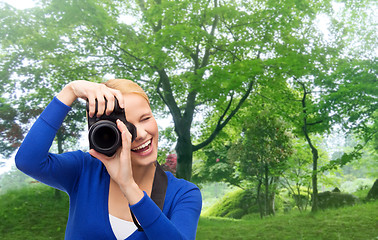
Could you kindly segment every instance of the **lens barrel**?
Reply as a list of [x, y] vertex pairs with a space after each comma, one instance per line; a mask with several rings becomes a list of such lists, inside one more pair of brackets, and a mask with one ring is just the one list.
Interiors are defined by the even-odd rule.
[[89, 138], [90, 148], [94, 149], [99, 152], [108, 156], [112, 156], [117, 150], [121, 145], [121, 134], [115, 123], [111, 121], [107, 120], [100, 120], [92, 125], [89, 130]]

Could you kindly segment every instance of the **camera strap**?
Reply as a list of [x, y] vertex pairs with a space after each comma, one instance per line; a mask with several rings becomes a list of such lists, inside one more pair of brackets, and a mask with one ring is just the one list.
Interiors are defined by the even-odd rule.
[[[166, 174], [158, 162], [157, 160], [156, 162], [156, 167], [155, 172], [152, 189], [151, 194], [151, 198], [160, 209], [163, 210], [166, 192], [168, 183], [168, 179]], [[135, 215], [133, 213], [130, 208], [131, 215], [134, 223], [137, 227], [139, 232], [140, 231], [144, 231], [136, 219]]]

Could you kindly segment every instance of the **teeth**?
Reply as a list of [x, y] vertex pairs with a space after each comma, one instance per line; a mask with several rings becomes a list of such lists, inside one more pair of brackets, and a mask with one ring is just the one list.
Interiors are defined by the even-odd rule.
[[136, 151], [138, 150], [146, 147], [151, 143], [151, 138], [150, 140], [143, 144], [131, 150]]

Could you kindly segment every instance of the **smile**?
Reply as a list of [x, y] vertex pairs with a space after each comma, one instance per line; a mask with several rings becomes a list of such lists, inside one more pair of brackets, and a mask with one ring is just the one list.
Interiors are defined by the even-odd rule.
[[131, 149], [134, 152], [140, 153], [145, 152], [149, 150], [152, 142], [152, 139], [149, 140], [143, 144], [135, 148]]

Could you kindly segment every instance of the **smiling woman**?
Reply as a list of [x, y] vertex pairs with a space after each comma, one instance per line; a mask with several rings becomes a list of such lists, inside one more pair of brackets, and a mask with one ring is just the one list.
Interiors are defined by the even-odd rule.
[[[65, 86], [46, 108], [34, 124], [24, 140], [16, 156], [16, 165], [20, 170], [34, 178], [48, 185], [64, 191], [70, 196], [70, 209], [65, 238], [71, 239], [195, 239], [197, 226], [202, 204], [201, 194], [198, 188], [193, 184], [184, 180], [178, 180], [169, 172], [164, 172], [156, 160], [158, 148], [158, 129], [156, 121], [152, 113], [147, 95], [137, 84], [129, 80], [115, 79], [102, 84], [95, 83], [81, 80], [72, 82]], [[132, 136], [124, 122], [118, 119], [116, 123], [118, 129], [121, 134], [122, 142], [115, 154], [111, 156], [102, 154], [93, 149], [86, 153], [81, 151], [69, 152], [61, 154], [53, 154], [48, 152], [57, 131], [63, 122], [73, 103], [78, 97], [88, 101], [88, 117], [110, 115], [113, 111], [116, 98], [120, 108], [124, 109], [125, 119], [136, 127], [136, 137], [132, 142]]]

